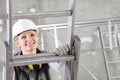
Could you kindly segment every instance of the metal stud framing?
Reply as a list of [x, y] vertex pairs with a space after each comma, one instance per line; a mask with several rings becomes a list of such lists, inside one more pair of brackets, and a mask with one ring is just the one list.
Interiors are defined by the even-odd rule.
[[[107, 75], [107, 79], [110, 80], [116, 79], [120, 79], [120, 76], [112, 76], [111, 73], [113, 72], [110, 72], [110, 64], [115, 64], [120, 62], [120, 61], [108, 61], [107, 52], [105, 51], [103, 51], [104, 58], [106, 71]], [[112, 39], [113, 41], [112, 35], [113, 31], [112, 33], [112, 23], [108, 21], [109, 25], [108, 23], [108, 27], [109, 41], [109, 50], [111, 50], [111, 53], [113, 49], [112, 44], [113, 46]], [[103, 37], [103, 33], [101, 27], [99, 27], [100, 37], [102, 48], [103, 49], [107, 48], [105, 46], [105, 42]], [[114, 37], [118, 40], [116, 40], [116, 45], [117, 43], [119, 47], [118, 33], [115, 34], [118, 35]], [[116, 49], [119, 50], [119, 49], [120, 48]], [[116, 27], [116, 26], [115, 25], [115, 27]]]

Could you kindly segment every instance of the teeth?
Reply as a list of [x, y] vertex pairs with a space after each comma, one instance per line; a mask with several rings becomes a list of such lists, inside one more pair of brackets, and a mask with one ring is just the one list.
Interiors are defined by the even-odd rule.
[[34, 44], [28, 44], [25, 46], [32, 46]]
[[31, 46], [33, 45], [29, 45], [27, 46]]

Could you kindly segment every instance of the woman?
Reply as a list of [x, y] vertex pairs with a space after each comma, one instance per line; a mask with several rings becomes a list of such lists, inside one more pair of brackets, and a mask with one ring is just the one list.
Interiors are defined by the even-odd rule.
[[[16, 54], [15, 55], [15, 56], [24, 55], [28, 55], [35, 54], [43, 52], [39, 50], [38, 47], [38, 34], [39, 32], [37, 28], [35, 28], [35, 24], [30, 20], [26, 19], [21, 19], [17, 21], [13, 26], [13, 35], [12, 33], [13, 37], [14, 43], [22, 50], [20, 51]], [[51, 80], [49, 73], [49, 66], [46, 62], [46, 64], [42, 64], [30, 65], [20, 66], [14, 67], [15, 73], [15, 80]], [[63, 55], [67, 53], [69, 48], [66, 44], [64, 47], [62, 47], [55, 49], [55, 52], [53, 52], [57, 55]]]

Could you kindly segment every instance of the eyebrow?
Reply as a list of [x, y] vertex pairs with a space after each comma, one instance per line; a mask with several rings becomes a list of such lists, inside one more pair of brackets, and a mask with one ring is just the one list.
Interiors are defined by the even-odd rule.
[[[27, 31], [24, 31], [17, 35], [18, 36], [22, 33], [30, 30], [26, 30]], [[31, 30], [32, 30], [36, 32], [38, 32], [36, 30], [32, 29]]]

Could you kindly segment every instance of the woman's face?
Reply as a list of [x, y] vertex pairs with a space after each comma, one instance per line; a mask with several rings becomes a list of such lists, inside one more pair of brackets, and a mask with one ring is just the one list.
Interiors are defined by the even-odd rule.
[[23, 55], [31, 54], [35, 54], [36, 53], [36, 49], [38, 46], [38, 36], [36, 32], [32, 30], [27, 30], [29, 31], [26, 31], [22, 33], [18, 36], [16, 41], [15, 41], [18, 47], [20, 47], [22, 51]]

